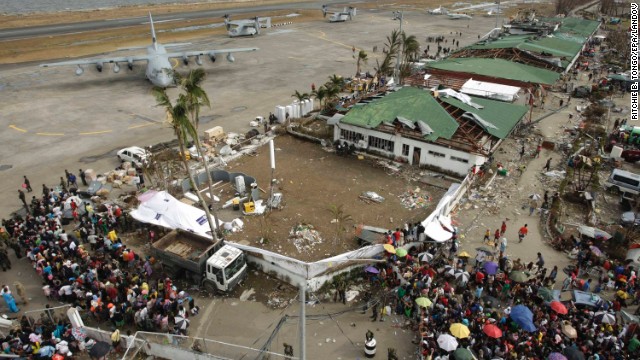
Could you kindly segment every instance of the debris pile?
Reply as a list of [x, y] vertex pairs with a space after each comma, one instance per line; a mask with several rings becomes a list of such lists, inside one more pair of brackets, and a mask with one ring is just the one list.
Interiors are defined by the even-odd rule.
[[368, 203], [370, 202], [381, 203], [386, 199], [375, 192], [369, 191], [367, 191], [362, 193], [359, 197], [361, 199]]
[[417, 186], [415, 189], [406, 191], [406, 192], [398, 196], [403, 206], [408, 209], [419, 209], [428, 207], [432, 199], [429, 195], [425, 193], [421, 193], [421, 189]]
[[313, 251], [313, 247], [318, 244], [321, 244], [323, 241], [318, 231], [314, 229], [313, 225], [307, 224], [298, 224], [291, 229], [289, 236], [289, 238], [293, 243], [299, 253], [304, 252], [308, 252]]

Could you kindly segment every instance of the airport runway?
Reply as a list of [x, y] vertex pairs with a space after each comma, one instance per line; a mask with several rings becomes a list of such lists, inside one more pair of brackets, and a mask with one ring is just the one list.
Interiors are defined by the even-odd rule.
[[[118, 19], [113, 19], [64, 24], [56, 24], [31, 27], [8, 29], [0, 29], [0, 41], [4, 41], [37, 37], [59, 35], [91, 31], [113, 29], [138, 25], [148, 23], [148, 16]], [[324, 1], [320, 2], [307, 2], [274, 4], [244, 7], [233, 9], [209, 10], [179, 13], [163, 14], [153, 15], [154, 21], [158, 23], [180, 20], [190, 20], [208, 18], [220, 20], [224, 14], [236, 15], [240, 14], [253, 13], [291, 9], [292, 11], [296, 9], [317, 9], [319, 12], [322, 4], [332, 4], [341, 3], [338, 1]]]

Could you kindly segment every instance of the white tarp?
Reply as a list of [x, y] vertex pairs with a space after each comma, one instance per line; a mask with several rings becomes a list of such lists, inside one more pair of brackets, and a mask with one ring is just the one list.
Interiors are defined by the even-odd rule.
[[446, 207], [455, 197], [457, 192], [460, 187], [460, 184], [454, 182], [440, 200], [435, 208], [427, 218], [420, 223], [425, 227], [425, 234], [433, 240], [437, 242], [443, 242], [451, 239], [453, 233], [449, 231], [454, 229], [450, 217], [446, 213]]
[[211, 237], [210, 229], [207, 221], [205, 211], [181, 202], [165, 191], [147, 191], [138, 197], [141, 203], [138, 208], [130, 212], [131, 216], [135, 219], [139, 221], [173, 229], [177, 228], [196, 233], [204, 236]]
[[443, 94], [447, 96], [453, 97], [466, 104], [476, 109], [481, 109], [484, 107], [481, 105], [473, 102], [471, 97], [461, 92], [458, 92], [452, 89], [446, 88], [447, 89], [443, 89], [437, 90], [438, 94]]
[[511, 102], [516, 100], [521, 89], [520, 87], [510, 86], [487, 82], [477, 81], [470, 78], [462, 87], [460, 91], [466, 94], [494, 99], [498, 100]]
[[631, 261], [636, 268], [640, 265], [640, 248], [632, 248], [634, 249], [629, 249], [626, 255], [626, 259], [627, 261]]

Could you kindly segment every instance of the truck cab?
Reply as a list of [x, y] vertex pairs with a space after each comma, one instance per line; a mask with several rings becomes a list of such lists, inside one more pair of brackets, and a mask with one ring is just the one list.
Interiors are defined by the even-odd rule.
[[240, 250], [229, 245], [225, 245], [207, 259], [206, 264], [204, 286], [207, 291], [214, 292], [217, 290], [226, 292], [232, 289], [240, 282], [246, 278], [247, 274], [247, 266], [244, 253]]

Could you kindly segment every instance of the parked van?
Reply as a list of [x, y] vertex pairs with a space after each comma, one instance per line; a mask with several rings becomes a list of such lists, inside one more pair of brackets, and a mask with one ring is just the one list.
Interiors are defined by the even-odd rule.
[[630, 172], [623, 170], [618, 169], [614, 169], [609, 177], [603, 185], [605, 189], [611, 191], [615, 193], [622, 193], [627, 196], [632, 195], [638, 195], [640, 192], [640, 175]]

